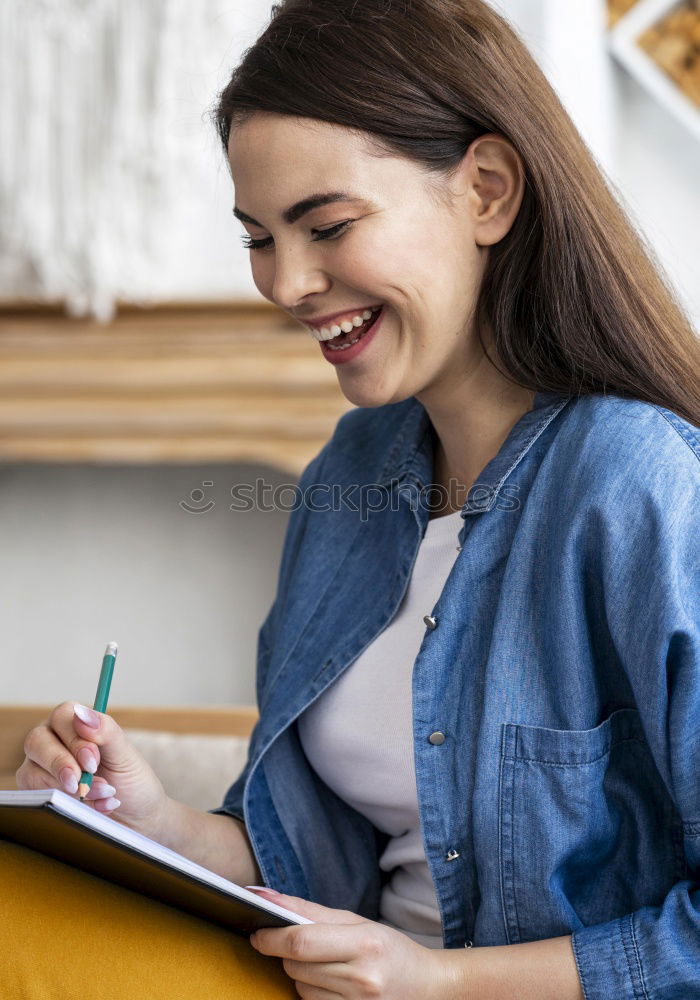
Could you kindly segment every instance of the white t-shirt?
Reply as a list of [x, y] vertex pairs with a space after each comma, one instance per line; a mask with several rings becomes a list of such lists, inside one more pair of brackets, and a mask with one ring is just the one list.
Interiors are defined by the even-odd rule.
[[436, 895], [424, 851], [418, 813], [412, 730], [412, 668], [427, 627], [422, 617], [431, 614], [458, 554], [458, 535], [463, 523], [459, 512], [429, 520], [417, 555], [409, 585], [394, 619], [346, 671], [299, 717], [298, 726], [302, 746], [313, 769], [336, 794], [391, 837], [379, 861], [381, 870], [391, 873], [380, 898], [380, 922], [395, 927], [427, 947], [443, 948], [441, 922]]

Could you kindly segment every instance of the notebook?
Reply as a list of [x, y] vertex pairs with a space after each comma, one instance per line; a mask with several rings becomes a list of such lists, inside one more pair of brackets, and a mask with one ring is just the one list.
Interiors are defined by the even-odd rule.
[[247, 936], [260, 927], [278, 927], [314, 922], [247, 890], [129, 828], [112, 818], [98, 813], [89, 805], [57, 789], [0, 791], [0, 837], [18, 843], [82, 870]]

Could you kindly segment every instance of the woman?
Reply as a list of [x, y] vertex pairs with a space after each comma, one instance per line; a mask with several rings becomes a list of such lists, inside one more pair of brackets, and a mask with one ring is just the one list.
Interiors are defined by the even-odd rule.
[[331, 439], [304, 472], [285, 541], [276, 598], [259, 634], [257, 689], [260, 714], [246, 768], [220, 808], [203, 815], [166, 798], [158, 781], [107, 715], [93, 728], [66, 703], [28, 737], [19, 787], [41, 787], [80, 775], [86, 750], [95, 756], [94, 806], [243, 885], [259, 881], [283, 891], [282, 904], [314, 919], [315, 925], [258, 932], [252, 943], [261, 954], [280, 957], [302, 998], [550, 998], [700, 998], [700, 530], [700, 347], [686, 319], [611, 194], [578, 134], [536, 65], [506, 23], [480, 0], [355, 0], [286, 0], [234, 73], [215, 110], [258, 290], [308, 328], [352, 404]]

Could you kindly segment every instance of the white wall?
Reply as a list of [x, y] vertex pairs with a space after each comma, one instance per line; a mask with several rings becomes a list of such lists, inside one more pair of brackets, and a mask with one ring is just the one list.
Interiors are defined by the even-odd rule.
[[[231, 511], [230, 487], [262, 478], [276, 486], [293, 480], [269, 468], [248, 465], [168, 467], [53, 466], [20, 464], [0, 467], [0, 550], [4, 564], [0, 580], [0, 703], [31, 704], [77, 700], [92, 704], [104, 647], [113, 638], [121, 645], [109, 700], [114, 705], [190, 705], [253, 704], [257, 631], [273, 599], [287, 514], [283, 511]], [[179, 503], [204, 508], [212, 500], [216, 506], [206, 512], [189, 513]], [[190, 495], [199, 487], [205, 497], [196, 505]]]
[[681, 124], [648, 95], [622, 68], [615, 67], [615, 91], [617, 131], [616, 140], [617, 183], [621, 197], [637, 227], [644, 235], [694, 323], [696, 330], [700, 332], [700, 253], [698, 249], [698, 225], [700, 221], [700, 142], [688, 134]]

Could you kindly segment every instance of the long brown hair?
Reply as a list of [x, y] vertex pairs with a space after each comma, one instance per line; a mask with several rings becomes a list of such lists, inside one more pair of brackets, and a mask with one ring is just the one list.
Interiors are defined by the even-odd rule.
[[511, 142], [523, 159], [527, 186], [520, 211], [509, 233], [491, 248], [476, 307], [477, 325], [491, 330], [496, 354], [508, 377], [527, 388], [574, 395], [607, 392], [659, 404], [700, 427], [700, 342], [652, 252], [633, 229], [576, 128], [533, 58], [507, 22], [482, 0], [286, 0], [273, 6], [270, 24], [243, 57], [214, 108], [214, 118], [225, 149], [231, 128], [258, 110], [311, 118], [363, 131], [380, 151], [403, 155], [438, 176], [448, 177], [477, 136], [496, 132]]

